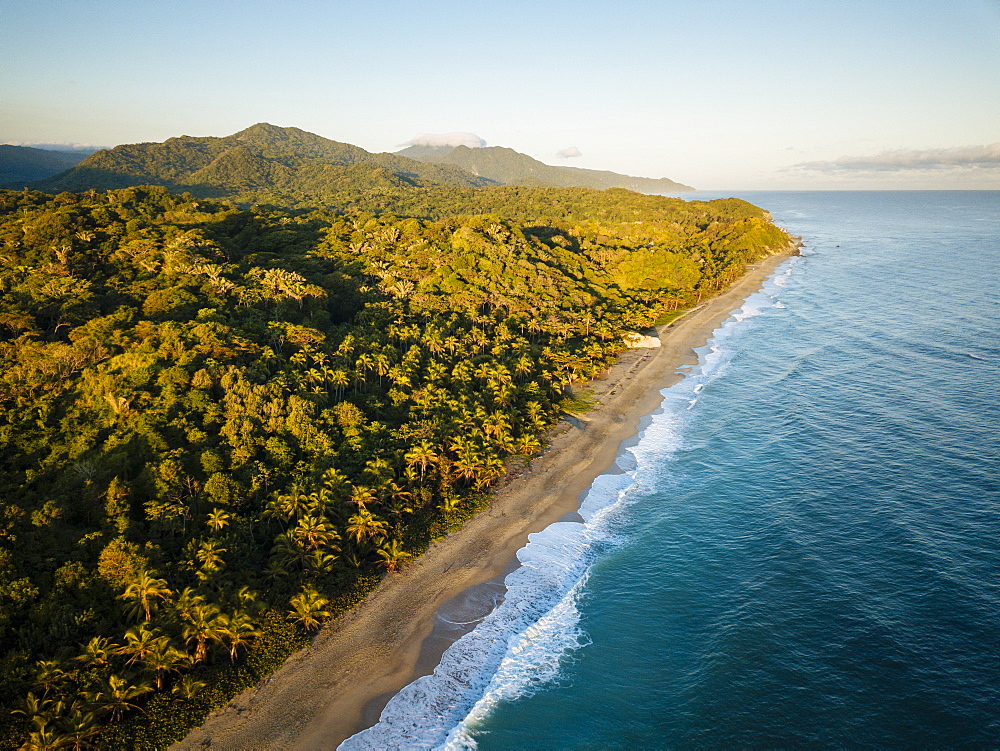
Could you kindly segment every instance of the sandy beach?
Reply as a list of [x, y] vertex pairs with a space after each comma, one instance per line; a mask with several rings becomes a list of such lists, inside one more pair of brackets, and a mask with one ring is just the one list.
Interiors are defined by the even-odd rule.
[[597, 403], [582, 419], [564, 419], [549, 432], [547, 451], [499, 487], [490, 508], [432, 546], [404, 572], [387, 576], [366, 601], [323, 629], [310, 647], [292, 656], [278, 672], [213, 714], [175, 748], [252, 749], [329, 749], [374, 722], [388, 697], [418, 676], [429, 672], [450, 637], [434, 630], [436, 612], [472, 588], [500, 578], [516, 564], [515, 553], [527, 542], [527, 536], [577, 510], [580, 498], [596, 477], [611, 468], [622, 443], [636, 434], [642, 418], [658, 409], [662, 390], [683, 377], [677, 369], [698, 362], [693, 349], [702, 346], [718, 326], [785, 260], [797, 252], [793, 247], [754, 266], [734, 285], [660, 331], [661, 348], [629, 350], [601, 377], [586, 384]]

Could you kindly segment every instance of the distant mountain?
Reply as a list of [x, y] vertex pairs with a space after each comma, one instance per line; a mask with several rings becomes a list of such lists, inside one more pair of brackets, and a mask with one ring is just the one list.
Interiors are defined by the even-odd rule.
[[664, 178], [659, 179], [627, 176], [608, 171], [591, 170], [565, 166], [552, 166], [509, 148], [499, 147], [470, 148], [466, 146], [436, 146], [414, 145], [395, 153], [416, 160], [457, 166], [474, 174], [503, 184], [558, 187], [581, 187], [601, 189], [614, 188], [624, 188], [638, 192], [652, 194], [691, 192], [695, 188]]
[[468, 186], [494, 185], [490, 179], [472, 174], [458, 166], [419, 161], [388, 153], [374, 154], [359, 147], [330, 140], [296, 128], [287, 128], [261, 123], [226, 137], [174, 137], [162, 143], [128, 144], [97, 152], [62, 174], [37, 182], [34, 187], [49, 192], [120, 188], [143, 184], [162, 185], [174, 190], [187, 190], [197, 195], [217, 196], [251, 192], [283, 193], [441, 184]]
[[31, 182], [43, 179], [67, 170], [85, 159], [89, 153], [74, 151], [59, 151], [4, 144], [0, 146], [0, 188], [20, 189]]
[[439, 162], [458, 147], [454, 145], [438, 145], [416, 144], [394, 153], [398, 155], [421, 161], [426, 161]]
[[[162, 143], [143, 143], [122, 145], [95, 153], [80, 161], [79, 155], [14, 147], [2, 147], [35, 153], [50, 166], [28, 178], [16, 172], [2, 182], [17, 188], [34, 179], [33, 187], [50, 192], [113, 189], [145, 184], [161, 185], [175, 191], [188, 191], [203, 197], [312, 194], [440, 185], [478, 187], [501, 184], [550, 187], [621, 188], [652, 194], [685, 192], [695, 189], [670, 180], [626, 176], [610, 172], [549, 165], [508, 148], [486, 147], [415, 145], [394, 154], [374, 154], [356, 146], [327, 139], [300, 129], [261, 123], [227, 137], [173, 137]], [[73, 160], [53, 163], [54, 159]]]

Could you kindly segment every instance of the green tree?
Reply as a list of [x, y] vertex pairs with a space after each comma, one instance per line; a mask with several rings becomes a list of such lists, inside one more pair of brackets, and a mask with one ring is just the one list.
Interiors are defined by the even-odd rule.
[[373, 515], [369, 510], [361, 509], [353, 516], [349, 518], [346, 530], [357, 546], [386, 536], [387, 524]]
[[155, 578], [155, 572], [144, 569], [138, 572], [134, 580], [128, 584], [120, 598], [132, 603], [130, 614], [134, 617], [138, 617], [142, 613], [147, 621], [151, 621], [153, 608], [157, 600], [167, 600], [173, 593], [165, 579]]
[[290, 602], [291, 608], [288, 619], [310, 631], [318, 629], [324, 619], [331, 617], [331, 613], [324, 608], [330, 601], [321, 595], [311, 586], [304, 586], [300, 592], [291, 598]]
[[218, 607], [209, 603], [192, 605], [183, 619], [183, 636], [185, 643], [194, 648], [193, 658], [195, 662], [204, 662], [208, 655], [208, 648], [210, 643], [223, 643], [227, 624]]
[[140, 707], [133, 701], [149, 692], [153, 689], [148, 683], [141, 681], [134, 683], [122, 676], [112, 674], [107, 680], [103, 682], [97, 691], [84, 692], [83, 697], [94, 708], [97, 713], [110, 715], [111, 722], [119, 720], [124, 713]]
[[412, 555], [403, 549], [402, 545], [398, 539], [391, 539], [379, 548], [377, 551], [381, 564], [387, 573], [392, 573], [397, 571], [411, 559]]

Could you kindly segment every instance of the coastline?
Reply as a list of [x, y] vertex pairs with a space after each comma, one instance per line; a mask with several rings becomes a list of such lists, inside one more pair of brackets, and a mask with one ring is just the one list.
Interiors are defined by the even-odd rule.
[[497, 489], [490, 507], [470, 520], [459, 530], [438, 541], [403, 572], [388, 576], [364, 602], [323, 629], [311, 646], [292, 656], [278, 671], [213, 714], [174, 748], [213, 747], [227, 749], [274, 748], [330, 748], [372, 723], [387, 698], [416, 677], [431, 671], [449, 639], [434, 629], [439, 609], [464, 594], [507, 573], [528, 536], [578, 510], [579, 500], [595, 478], [612, 468], [623, 442], [636, 435], [642, 420], [657, 409], [662, 399], [660, 391], [684, 377], [677, 369], [697, 363], [694, 348], [704, 345], [714, 330], [786, 260], [797, 253], [795, 245], [752, 266], [735, 284], [660, 330], [661, 348], [627, 350], [604, 375], [586, 384], [595, 400], [594, 408], [580, 419], [561, 420], [547, 435], [548, 447], [527, 469], [514, 473]]

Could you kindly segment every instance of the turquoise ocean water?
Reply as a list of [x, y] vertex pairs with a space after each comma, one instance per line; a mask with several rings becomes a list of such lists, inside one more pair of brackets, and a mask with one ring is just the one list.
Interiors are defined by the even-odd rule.
[[380, 724], [344, 743], [347, 748], [605, 749], [616, 748], [1000, 746], [1000, 192], [744, 193], [807, 243], [801, 258], [790, 260], [717, 331], [686, 379], [664, 392], [664, 404], [620, 457], [618, 470], [598, 479], [582, 504], [583, 523], [563, 522], [533, 536], [498, 608], [447, 653], [437, 671], [407, 687], [388, 704]]

